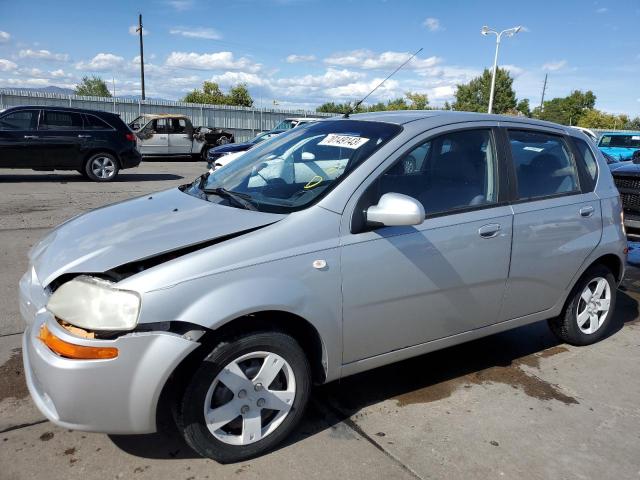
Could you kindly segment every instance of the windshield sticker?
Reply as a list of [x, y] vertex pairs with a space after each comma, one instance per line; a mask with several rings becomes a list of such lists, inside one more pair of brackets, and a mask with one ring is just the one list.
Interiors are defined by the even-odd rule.
[[634, 140], [640, 140], [640, 136], [636, 135], [635, 135], [631, 137], [633, 141]]
[[527, 146], [522, 149], [525, 150], [536, 152], [538, 153], [543, 151], [545, 149], [543, 148], [528, 146]]
[[324, 146], [345, 147], [343, 148], [357, 149], [370, 140], [367, 138], [347, 135], [335, 134], [328, 134], [323, 140], [318, 143], [318, 145]]

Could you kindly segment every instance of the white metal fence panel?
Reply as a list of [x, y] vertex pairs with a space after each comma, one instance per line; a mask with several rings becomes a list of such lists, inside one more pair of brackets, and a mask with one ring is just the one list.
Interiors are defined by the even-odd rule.
[[221, 105], [208, 105], [162, 100], [141, 100], [126, 98], [117, 98], [89, 97], [9, 89], [0, 89], [0, 110], [10, 107], [23, 105], [62, 106], [113, 112], [119, 114], [127, 124], [140, 114], [155, 113], [175, 113], [189, 116], [194, 124], [221, 128], [233, 132], [237, 142], [249, 140], [259, 132], [271, 129], [284, 119], [290, 117], [329, 117], [334, 115], [329, 114], [298, 110], [263, 109]]

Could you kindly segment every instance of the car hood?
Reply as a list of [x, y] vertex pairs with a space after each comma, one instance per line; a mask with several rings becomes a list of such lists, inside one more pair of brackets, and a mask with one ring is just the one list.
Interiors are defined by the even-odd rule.
[[30, 251], [30, 260], [43, 287], [61, 275], [67, 273], [100, 273], [131, 262], [145, 259], [156, 255], [265, 226], [280, 220], [285, 215], [280, 215], [239, 209], [216, 204], [194, 197], [176, 188], [129, 200], [91, 211], [67, 221], [51, 232]]
[[210, 151], [212, 153], [227, 153], [247, 150], [255, 144], [248, 142], [245, 143], [238, 143], [228, 144], [212, 148]]
[[624, 165], [621, 166], [612, 170], [612, 174], [614, 177], [619, 175], [632, 176], [640, 176], [640, 164], [636, 164], [632, 162], [624, 162]]

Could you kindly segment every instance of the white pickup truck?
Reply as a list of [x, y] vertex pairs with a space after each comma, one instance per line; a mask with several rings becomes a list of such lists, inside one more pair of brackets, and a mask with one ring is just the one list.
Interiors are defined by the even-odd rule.
[[208, 150], [213, 147], [234, 142], [234, 137], [232, 133], [219, 129], [207, 127], [194, 127], [190, 119], [185, 115], [162, 114], [146, 114], [138, 117], [128, 125], [138, 137], [138, 148], [143, 157], [190, 157], [200, 160], [206, 160]]

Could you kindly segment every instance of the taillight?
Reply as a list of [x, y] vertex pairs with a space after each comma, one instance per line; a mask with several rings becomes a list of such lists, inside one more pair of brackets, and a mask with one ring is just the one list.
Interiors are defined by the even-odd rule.
[[127, 140], [135, 143], [136, 141], [136, 136], [132, 133], [127, 133], [126, 132], [125, 137]]

